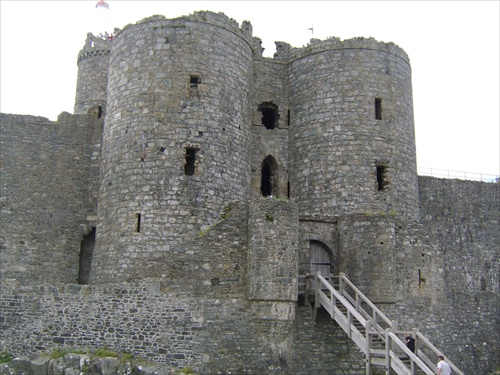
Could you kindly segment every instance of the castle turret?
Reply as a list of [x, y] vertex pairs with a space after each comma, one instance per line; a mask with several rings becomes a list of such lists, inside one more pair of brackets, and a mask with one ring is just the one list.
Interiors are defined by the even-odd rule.
[[314, 41], [306, 47], [293, 51], [290, 73], [290, 107], [292, 108], [290, 134], [291, 153], [292, 195], [299, 204], [300, 213], [304, 216], [339, 216], [355, 213], [396, 213], [414, 220], [418, 214], [418, 198], [411, 79], [411, 69], [407, 55], [399, 47], [369, 39], [357, 38], [344, 41], [334, 38], [323, 41]]
[[90, 110], [98, 118], [102, 117], [105, 112], [108, 74], [109, 58], [112, 40], [111, 35], [105, 35], [97, 37], [88, 32], [84, 48], [78, 53], [78, 73], [76, 94], [74, 112], [76, 114], [87, 114]]
[[96, 283], [142, 277], [147, 268], [150, 276], [160, 275], [172, 266], [189, 260], [193, 255], [186, 252], [184, 247], [202, 230], [215, 222], [224, 206], [231, 200], [248, 200], [250, 185], [250, 103], [252, 68], [251, 28], [246, 25], [240, 29], [238, 24], [224, 15], [207, 12], [198, 12], [193, 15], [169, 21], [162, 16], [153, 16], [125, 28], [115, 36], [110, 60], [107, 115], [104, 128], [97, 238], [92, 267], [91, 282]]

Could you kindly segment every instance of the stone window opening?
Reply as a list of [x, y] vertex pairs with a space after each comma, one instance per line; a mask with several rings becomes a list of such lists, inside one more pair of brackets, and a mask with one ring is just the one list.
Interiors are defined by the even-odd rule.
[[196, 169], [196, 162], [198, 149], [193, 147], [187, 147], [185, 153], [185, 163], [184, 167], [185, 175], [186, 175], [190, 176], [194, 174]]
[[277, 127], [279, 118], [278, 110], [278, 106], [271, 102], [264, 102], [259, 105], [258, 109], [262, 114], [261, 120], [266, 129], [271, 130]]
[[100, 119], [102, 117], [103, 111], [102, 106], [99, 105], [97, 109], [97, 119]]
[[261, 168], [261, 195], [265, 197], [277, 196], [277, 164], [274, 158], [270, 155], [263, 160]]
[[201, 79], [199, 75], [190, 75], [189, 88], [190, 95], [193, 97], [194, 96], [198, 96], [199, 92], [198, 90], [199, 88], [199, 84], [201, 83]]
[[136, 233], [140, 233], [141, 231], [141, 213], [137, 213], [135, 214], [136, 220], [136, 226], [135, 231]]
[[388, 176], [388, 168], [385, 166], [381, 165], [377, 165], [376, 168], [376, 173], [377, 189], [378, 191], [382, 191], [387, 189], [389, 185]]
[[78, 284], [83, 285], [87, 285], [89, 281], [90, 272], [95, 241], [96, 233], [96, 228], [92, 227], [90, 232], [83, 236], [81, 243], [79, 262]]
[[380, 120], [382, 120], [382, 99], [380, 98], [375, 98], [375, 119]]

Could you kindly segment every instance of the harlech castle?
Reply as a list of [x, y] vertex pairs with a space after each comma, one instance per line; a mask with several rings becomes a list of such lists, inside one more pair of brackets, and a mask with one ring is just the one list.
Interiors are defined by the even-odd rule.
[[[368, 38], [312, 40], [300, 49], [278, 41], [274, 58], [263, 58], [260, 38], [253, 36], [250, 22], [239, 24], [223, 14], [204, 11], [174, 19], [156, 15], [115, 30], [114, 37], [106, 39], [89, 34], [77, 58], [78, 76], [74, 114], [62, 112], [56, 121], [28, 115], [1, 114], [1, 237], [0, 348], [15, 357], [46, 354], [56, 349], [107, 348], [174, 369], [191, 368], [196, 374], [433, 374], [438, 351], [465, 375], [491, 374], [500, 367], [500, 338], [499, 183], [417, 176], [410, 58], [398, 46]], [[410, 332], [417, 338], [417, 351], [409, 353], [403, 339]]]

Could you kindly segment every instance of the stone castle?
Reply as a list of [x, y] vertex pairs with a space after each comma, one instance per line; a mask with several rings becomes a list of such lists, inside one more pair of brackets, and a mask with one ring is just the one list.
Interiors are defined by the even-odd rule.
[[116, 31], [112, 42], [89, 34], [78, 58], [78, 77], [74, 114], [61, 113], [56, 122], [36, 116], [1, 114], [1, 243], [0, 348], [17, 355], [48, 351], [57, 347], [107, 347], [180, 368], [189, 366], [202, 374], [365, 374], [364, 357], [333, 321], [320, 312], [315, 325], [299, 282], [304, 274], [347, 274], [357, 287], [405, 331], [417, 327], [467, 374], [485, 374], [499, 367], [500, 340], [499, 184], [417, 176], [410, 63], [407, 54], [396, 45], [363, 38], [314, 40], [300, 49], [278, 41], [274, 58], [263, 58], [260, 39], [253, 36], [250, 22], [240, 24], [220, 13], [198, 12], [172, 20], [156, 15]]

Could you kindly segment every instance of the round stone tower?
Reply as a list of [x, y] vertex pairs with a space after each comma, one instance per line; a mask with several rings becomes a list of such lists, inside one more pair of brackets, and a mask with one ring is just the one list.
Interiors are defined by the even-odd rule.
[[185, 245], [192, 242], [200, 232], [216, 222], [225, 205], [231, 201], [248, 199], [250, 186], [251, 102], [252, 63], [251, 26], [247, 23], [239, 24], [225, 15], [208, 12], [197, 12], [189, 16], [171, 20], [161, 16], [154, 16], [127, 26], [115, 36], [110, 59], [107, 110], [104, 128], [97, 238], [92, 263], [90, 283], [114, 282], [169, 273], [174, 267], [188, 263], [193, 255], [185, 250]]
[[357, 38], [344, 41], [334, 38], [323, 41], [316, 41], [306, 47], [294, 50], [290, 70], [290, 106], [292, 110], [290, 133], [291, 155], [291, 171], [292, 195], [298, 204], [301, 215], [331, 217], [355, 213], [400, 215], [410, 219], [416, 219], [418, 214], [418, 195], [411, 80], [411, 70], [408, 58], [403, 50], [391, 43], [387, 44], [370, 39]]
[[78, 55], [78, 70], [77, 85], [74, 112], [76, 114], [87, 114], [91, 110], [96, 113], [96, 117], [100, 118], [104, 114], [106, 101], [109, 59], [111, 45], [112, 41], [110, 39], [97, 37], [89, 32], [84, 46]]

